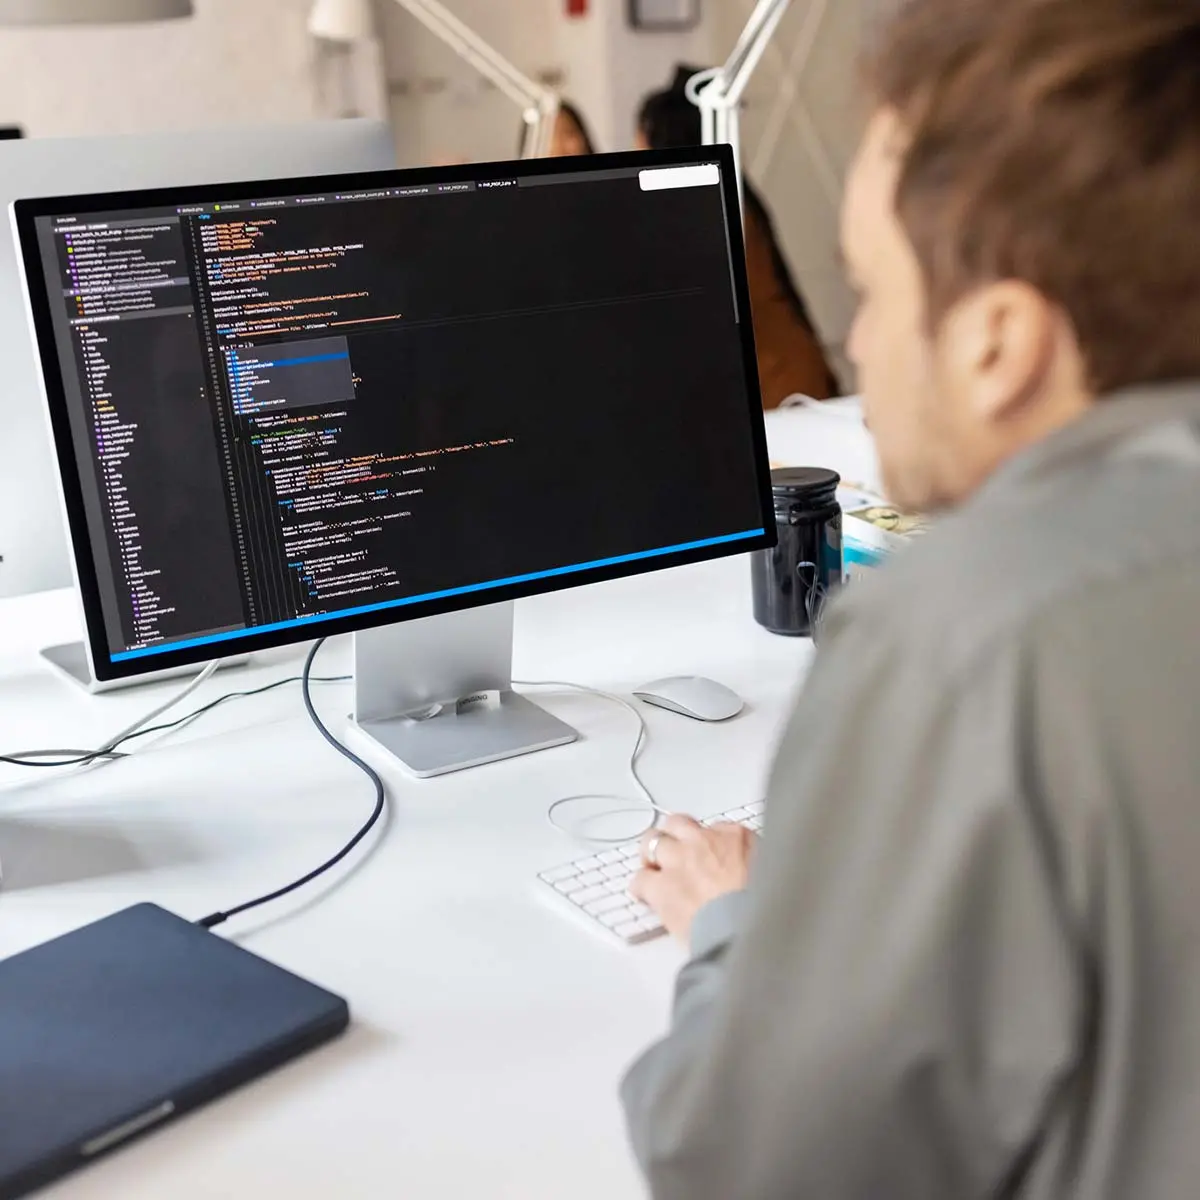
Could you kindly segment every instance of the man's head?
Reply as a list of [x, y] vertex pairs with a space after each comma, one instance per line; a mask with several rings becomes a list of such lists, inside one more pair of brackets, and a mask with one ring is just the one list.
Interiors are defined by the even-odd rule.
[[843, 218], [843, 250], [862, 303], [849, 342], [890, 495], [901, 505], [930, 511], [967, 498], [1002, 462], [1075, 419], [1110, 393], [1134, 385], [1200, 376], [1200, 0], [910, 0], [886, 29], [869, 68], [875, 113], [850, 176]]

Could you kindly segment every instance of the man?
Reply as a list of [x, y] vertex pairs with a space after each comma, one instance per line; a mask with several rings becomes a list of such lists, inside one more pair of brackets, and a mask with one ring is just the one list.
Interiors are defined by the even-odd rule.
[[633, 1142], [657, 1200], [1180, 1200], [1200, 1190], [1200, 125], [1200, 4], [1195, 0], [912, 0], [886, 30], [873, 65], [874, 114], [850, 179], [843, 223], [844, 254], [862, 301], [851, 343], [889, 491], [899, 504], [943, 514], [918, 544], [834, 606], [815, 666], [777, 755], [761, 847], [740, 832], [672, 818], [647, 839], [637, 891], [690, 946], [669, 1035], [633, 1066], [623, 1090]]

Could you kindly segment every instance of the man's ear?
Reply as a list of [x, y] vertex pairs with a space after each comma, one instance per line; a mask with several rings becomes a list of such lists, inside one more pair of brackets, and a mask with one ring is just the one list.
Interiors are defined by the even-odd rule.
[[1045, 389], [1055, 368], [1055, 350], [1061, 324], [1058, 312], [1035, 288], [1021, 282], [1007, 281], [980, 286], [956, 303], [944, 319], [939, 335], [945, 368], [950, 374], [958, 394], [967, 397], [975, 418], [987, 422], [1002, 421], [1014, 415]]

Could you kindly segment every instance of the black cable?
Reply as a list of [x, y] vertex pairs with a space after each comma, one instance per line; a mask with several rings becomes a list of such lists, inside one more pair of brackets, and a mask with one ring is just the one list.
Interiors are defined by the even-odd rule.
[[[253, 697], [292, 683], [303, 682], [303, 675], [288, 677], [254, 689], [226, 693], [177, 720], [135, 731], [119, 741], [112, 744], [114, 748], [134, 739], [158, 732], [162, 732], [179, 727], [203, 715], [229, 700]], [[350, 680], [352, 676], [338, 676], [334, 677], [313, 677], [309, 683], [327, 683], [344, 682]]]
[[[23, 756], [15, 757], [0, 755], [0, 763], [32, 768], [49, 768], [87, 764], [100, 759], [113, 760], [124, 758], [129, 756], [112, 750], [102, 752], [98, 751], [66, 750], [45, 750], [43, 751], [32, 751]], [[63, 754], [78, 755], [78, 757], [62, 758]], [[53, 761], [35, 761], [41, 757], [45, 757]]]
[[[19, 756], [0, 756], [0, 763], [33, 768], [50, 768], [90, 764], [98, 760], [115, 760], [128, 757], [128, 753], [118, 753], [116, 748], [134, 739], [180, 727], [233, 699], [253, 697], [289, 684], [303, 681], [303, 676], [291, 676], [254, 689], [226, 693], [210, 702], [173, 721], [134, 731], [112, 744], [108, 751], [64, 750], [48, 750], [32, 752]], [[315, 677], [310, 682], [323, 683], [345, 682], [350, 676]], [[42, 757], [54, 760], [42, 762], [34, 760]]]
[[377, 771], [334, 737], [319, 717], [312, 702], [310, 685], [312, 663], [325, 641], [323, 637], [315, 643], [306, 658], [301, 679], [303, 700], [309, 716], [318, 731], [334, 749], [362, 770], [373, 783], [376, 795], [374, 808], [370, 816], [349, 841], [331, 858], [299, 879], [276, 890], [225, 911], [213, 913], [197, 922], [203, 928], [212, 929], [232, 917], [282, 898], [305, 886], [330, 870], [346, 858], [367, 835], [383, 814], [386, 804], [386, 792], [384, 784]]

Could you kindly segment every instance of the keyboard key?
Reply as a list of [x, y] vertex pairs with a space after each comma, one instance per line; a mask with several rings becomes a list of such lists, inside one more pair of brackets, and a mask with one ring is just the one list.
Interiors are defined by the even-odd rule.
[[596, 887], [582, 889], [571, 894], [570, 898], [573, 903], [582, 907], [586, 907], [590, 903], [609, 895], [603, 887], [598, 886]]
[[581, 875], [578, 877], [580, 882], [583, 887], [592, 887], [603, 882], [606, 877], [597, 869]]
[[543, 873], [540, 877], [546, 882], [553, 885], [561, 881], [572, 877], [579, 873], [573, 863], [572, 864]]
[[573, 864], [579, 874], [584, 874], [596, 870], [602, 865], [599, 856], [593, 856], [581, 860]]
[[623, 864], [613, 864], [602, 867], [602, 874], [607, 878], [611, 880], [627, 878], [631, 873], [628, 867]]
[[626, 938], [642, 933], [646, 931], [639, 920], [626, 920], [625, 922], [614, 927], [614, 932], [619, 936]]
[[615, 929], [617, 926], [629, 923], [630, 919], [626, 908], [623, 905], [621, 908], [612, 910], [603, 914], [598, 918], [601, 924], [610, 929]]
[[577, 891], [581, 890], [583, 886], [579, 876], [573, 876], [560, 881], [554, 885], [555, 890], [564, 896], [568, 896]]
[[605, 914], [628, 908], [630, 904], [624, 895], [610, 893], [583, 905], [586, 912], [590, 915], [599, 917]]
[[623, 851], [615, 848], [614, 850], [606, 851], [597, 856], [602, 866], [617, 863], [623, 860]]

